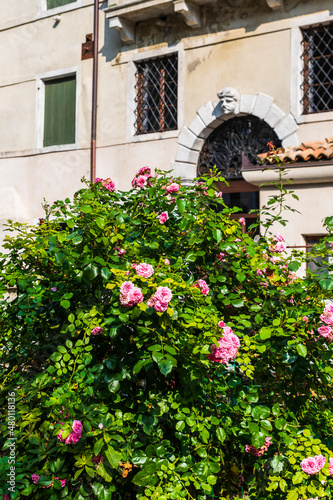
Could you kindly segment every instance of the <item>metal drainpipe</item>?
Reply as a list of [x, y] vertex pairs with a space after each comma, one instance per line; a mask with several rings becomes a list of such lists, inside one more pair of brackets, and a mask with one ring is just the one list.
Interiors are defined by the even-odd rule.
[[90, 172], [91, 182], [95, 182], [96, 174], [96, 132], [97, 110], [97, 94], [98, 72], [98, 47], [99, 25], [99, 0], [94, 0], [94, 31], [93, 38], [94, 42], [93, 67], [93, 72], [92, 105], [92, 111], [91, 134], [91, 167]]

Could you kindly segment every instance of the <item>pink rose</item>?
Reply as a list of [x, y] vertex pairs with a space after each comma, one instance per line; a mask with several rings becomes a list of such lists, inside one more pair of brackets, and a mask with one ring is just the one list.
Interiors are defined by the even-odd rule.
[[209, 292], [210, 291], [208, 286], [205, 280], [199, 279], [194, 286], [194, 287], [199, 288], [204, 296], [207, 296]]
[[136, 185], [141, 188], [145, 185], [146, 181], [146, 176], [143, 175], [139, 175], [136, 179]]
[[245, 218], [242, 217], [239, 219], [239, 223], [244, 226], [245, 226], [246, 223]]
[[57, 289], [56, 287], [52, 287], [51, 290], [52, 291], [54, 292], [58, 290]]
[[102, 183], [103, 187], [107, 189], [109, 192], [113, 192], [115, 189], [115, 185], [113, 181], [109, 178], [108, 178], [103, 182]]
[[326, 338], [332, 333], [332, 329], [331, 327], [326, 325], [322, 325], [322, 326], [318, 328], [318, 333], [322, 336]]
[[166, 265], [170, 265], [170, 263], [169, 259], [165, 258], [167, 259], [164, 259], [164, 264]]
[[219, 192], [215, 192], [215, 196], [219, 198], [221, 198], [223, 194], [220, 190]]
[[144, 263], [140, 263], [140, 264], [136, 266], [136, 273], [140, 276], [146, 278], [148, 278], [152, 276], [154, 272], [154, 267], [149, 264]]
[[172, 293], [170, 289], [168, 287], [164, 287], [160, 286], [161, 287], [158, 287], [156, 292], [155, 295], [155, 299], [163, 303], [167, 303], [171, 301], [172, 297]]
[[303, 316], [303, 321], [306, 322], [308, 321], [308, 317], [307, 316]]
[[223, 321], [219, 321], [218, 323], [218, 327], [222, 328], [226, 327], [226, 323]]
[[151, 174], [151, 169], [147, 166], [140, 168], [138, 172], [138, 176], [139, 175]]
[[278, 242], [274, 247], [273, 251], [280, 253], [281, 253], [285, 250], [286, 246], [283, 242]]
[[122, 284], [120, 288], [120, 293], [123, 295], [127, 295], [130, 290], [134, 287], [134, 284], [130, 281], [122, 283]]
[[73, 431], [76, 433], [77, 433], [81, 434], [82, 432], [83, 425], [82, 425], [81, 421], [77, 420], [74, 420], [72, 426]]
[[123, 257], [121, 256], [125, 255], [126, 251], [125, 249], [119, 249], [118, 254], [119, 257]]
[[31, 478], [33, 483], [36, 484], [38, 484], [39, 480], [41, 476], [40, 476], [36, 474], [31, 474]]
[[154, 305], [155, 310], [159, 312], [165, 312], [167, 310], [168, 306], [168, 302], [163, 302], [159, 300], [155, 300]]
[[266, 436], [264, 445], [259, 449], [251, 445], [250, 446], [248, 445], [245, 446], [245, 451], [255, 456], [262, 456], [272, 443], [271, 442], [272, 438], [271, 437], [267, 437]]
[[128, 303], [127, 305], [130, 307], [140, 303], [143, 302], [144, 297], [140, 288], [138, 287], [133, 287], [128, 293], [127, 295]]
[[329, 461], [329, 471], [330, 475], [333, 475], [333, 458], [330, 458]]
[[333, 309], [331, 305], [327, 305], [329, 306], [326, 306], [323, 312], [320, 317], [321, 321], [328, 325], [332, 325], [333, 327]]
[[236, 357], [240, 343], [238, 336], [232, 333], [232, 329], [229, 327], [225, 327], [223, 336], [218, 341], [218, 348], [214, 343], [211, 347], [211, 354], [207, 356], [209, 360], [223, 364], [227, 363], [232, 359]]
[[314, 457], [309, 457], [305, 459], [302, 460], [301, 464], [300, 464], [303, 471], [309, 475], [317, 474], [322, 468], [325, 464], [326, 460], [326, 458], [321, 455], [318, 455]]
[[101, 423], [98, 424], [99, 429], [103, 429], [103, 424]]
[[283, 242], [284, 241], [284, 237], [279, 233], [277, 233], [274, 235], [274, 239], [279, 242]]
[[162, 224], [164, 224], [169, 218], [168, 212], [162, 212], [159, 217], [159, 222]]
[[92, 331], [91, 332], [92, 335], [98, 335], [103, 332], [103, 327], [94, 327]]
[[179, 184], [175, 183], [173, 183], [168, 186], [167, 186], [166, 190], [168, 194], [172, 193], [177, 192], [180, 188]]

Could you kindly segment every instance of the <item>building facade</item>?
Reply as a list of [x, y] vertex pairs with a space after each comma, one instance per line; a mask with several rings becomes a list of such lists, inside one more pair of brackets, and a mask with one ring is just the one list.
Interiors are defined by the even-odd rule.
[[[226, 200], [241, 207], [245, 215], [259, 204], [265, 204], [274, 191], [272, 186], [258, 187], [274, 177], [274, 173], [257, 167], [256, 155], [265, 151], [267, 142], [287, 148], [320, 140], [333, 136], [333, 4], [328, 0], [301, 2], [294, 0], [99, 0], [97, 133], [96, 176], [104, 178], [111, 177], [119, 189], [128, 189], [135, 172], [143, 166], [173, 171], [186, 184], [215, 163], [230, 182], [230, 188], [224, 188]], [[81, 177], [90, 178], [90, 164], [93, 62], [91, 55], [94, 19], [94, 1], [88, 0], [0, 0], [2, 16], [0, 31], [1, 52], [0, 101], [3, 119], [0, 126], [0, 222], [10, 219], [29, 222], [43, 215], [42, 205], [44, 197], [49, 203], [71, 196], [81, 185]], [[290, 177], [294, 179], [294, 190], [301, 201], [290, 203], [299, 211], [290, 215], [291, 223], [283, 232], [289, 246], [303, 246], [312, 237], [323, 234], [322, 218], [333, 214], [333, 174], [332, 155], [318, 155], [311, 160], [298, 161], [290, 167]]]

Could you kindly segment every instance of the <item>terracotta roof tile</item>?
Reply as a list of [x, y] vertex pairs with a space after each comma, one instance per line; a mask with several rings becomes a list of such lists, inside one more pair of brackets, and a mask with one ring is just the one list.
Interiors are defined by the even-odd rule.
[[[279, 148], [277, 151], [277, 155], [280, 160], [284, 162], [308, 162], [333, 160], [333, 137], [321, 140], [305, 142], [297, 146], [285, 148]], [[272, 164], [277, 163], [275, 154], [263, 153], [257, 156], [261, 164]]]

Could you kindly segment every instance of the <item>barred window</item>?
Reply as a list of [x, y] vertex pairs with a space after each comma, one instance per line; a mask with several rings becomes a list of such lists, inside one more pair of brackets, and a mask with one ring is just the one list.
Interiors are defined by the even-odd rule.
[[302, 79], [303, 79], [301, 87], [303, 96], [301, 100], [303, 108], [303, 114], [308, 114], [329, 111], [333, 111], [333, 22], [326, 25], [321, 25], [302, 30], [302, 45], [303, 49], [302, 58], [303, 62]]
[[136, 106], [135, 135], [145, 134], [173, 130], [177, 129], [178, 80], [178, 57], [176, 53], [162, 58], [146, 60], [136, 63], [136, 99], [135, 97]]

